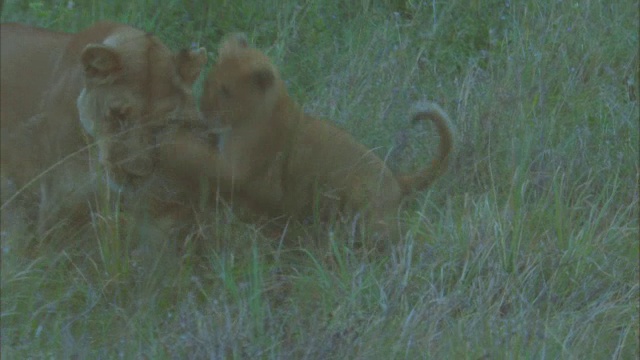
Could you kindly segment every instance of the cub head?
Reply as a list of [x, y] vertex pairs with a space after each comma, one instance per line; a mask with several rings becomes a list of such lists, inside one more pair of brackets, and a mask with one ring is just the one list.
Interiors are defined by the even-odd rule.
[[100, 44], [89, 44], [83, 49], [80, 59], [84, 74], [84, 87], [77, 100], [79, 116], [84, 129], [97, 142], [100, 161], [106, 168], [111, 180], [119, 186], [135, 186], [152, 174], [154, 163], [154, 148], [156, 137], [173, 123], [198, 122], [199, 114], [191, 88], [207, 60], [205, 49], [173, 53], [155, 37], [138, 30], [128, 28], [111, 35]]
[[201, 108], [204, 117], [216, 127], [223, 129], [228, 127], [232, 130], [246, 126], [253, 127], [267, 125], [280, 97], [284, 87], [277, 70], [266, 55], [260, 51], [249, 46], [246, 37], [241, 34], [232, 34], [221, 43], [218, 53], [218, 60], [208, 75], [204, 87]]

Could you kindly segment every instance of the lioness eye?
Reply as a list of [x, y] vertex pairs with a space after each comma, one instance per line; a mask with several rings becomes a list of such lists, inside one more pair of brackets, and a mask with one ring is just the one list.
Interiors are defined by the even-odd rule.
[[230, 97], [231, 95], [230, 91], [227, 87], [223, 85], [220, 89], [221, 93], [224, 97]]
[[150, 132], [154, 142], [158, 142], [158, 139], [163, 135], [165, 131], [165, 127], [156, 125], [150, 128]]
[[124, 120], [128, 116], [129, 110], [128, 108], [111, 108], [110, 111], [110, 116], [115, 119], [120, 120]]
[[126, 125], [127, 120], [131, 112], [131, 108], [129, 107], [112, 107], [110, 110], [110, 116], [112, 119], [114, 124], [117, 124], [120, 129], [123, 130]]

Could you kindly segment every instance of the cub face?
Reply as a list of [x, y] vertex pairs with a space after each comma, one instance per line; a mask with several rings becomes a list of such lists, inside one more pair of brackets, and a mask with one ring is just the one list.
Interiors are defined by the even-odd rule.
[[269, 115], [273, 112], [279, 97], [282, 85], [277, 72], [267, 57], [261, 52], [249, 47], [246, 38], [239, 34], [234, 34], [221, 44], [218, 61], [206, 79], [201, 107], [204, 117], [215, 127], [236, 129], [251, 126], [260, 126], [270, 119]]

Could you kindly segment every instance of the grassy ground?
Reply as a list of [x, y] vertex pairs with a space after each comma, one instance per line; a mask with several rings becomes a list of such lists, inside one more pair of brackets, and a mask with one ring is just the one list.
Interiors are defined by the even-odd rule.
[[[191, 237], [159, 241], [151, 234], [133, 236], [114, 226], [95, 225], [91, 235], [76, 239], [54, 235], [45, 243], [28, 229], [2, 233], [1, 290], [2, 358], [132, 358], [449, 359], [554, 358], [631, 359], [639, 357], [639, 227], [638, 1], [534, 1], [306, 1], [299, 5], [276, 1], [180, 1], [176, 0], [52, 1], [5, 0], [2, 21], [21, 21], [73, 32], [103, 17], [126, 22], [156, 33], [174, 49], [199, 43], [214, 52], [221, 35], [231, 31], [245, 31], [257, 46], [266, 50], [280, 67], [292, 94], [312, 113], [334, 120], [383, 156], [392, 148], [393, 168], [409, 171], [424, 163], [435, 146], [433, 131], [408, 126], [408, 107], [417, 100], [435, 100], [449, 112], [456, 126], [456, 152], [449, 172], [429, 191], [418, 195], [405, 209], [409, 230], [403, 241], [382, 258], [369, 259], [354, 248], [348, 226], [333, 223], [329, 232], [298, 229], [300, 242], [286, 245], [224, 212], [203, 221], [209, 230], [205, 244], [195, 244]], [[180, 243], [183, 251], [177, 252], [169, 241]]]

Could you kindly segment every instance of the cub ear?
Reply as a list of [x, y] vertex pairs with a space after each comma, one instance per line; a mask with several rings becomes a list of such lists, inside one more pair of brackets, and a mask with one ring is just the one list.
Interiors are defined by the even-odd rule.
[[85, 75], [87, 79], [100, 83], [104, 83], [112, 81], [121, 74], [123, 69], [122, 60], [119, 53], [113, 48], [105, 45], [97, 44], [88, 44], [83, 50], [81, 56], [81, 62], [84, 68]]
[[243, 33], [232, 33], [226, 37], [221, 43], [219, 47], [219, 51], [218, 52], [220, 56], [223, 56], [231, 54], [235, 51], [248, 48], [249, 44], [246, 35]]
[[237, 46], [241, 48], [245, 48], [249, 47], [248, 39], [247, 38], [246, 34], [242, 33], [234, 33], [232, 34], [231, 34], [228, 40], [228, 41], [233, 43]]
[[264, 66], [257, 69], [252, 72], [251, 77], [253, 82], [260, 90], [265, 91], [274, 85], [276, 79], [276, 75], [272, 67], [268, 66]]
[[179, 52], [176, 56], [177, 69], [180, 76], [186, 83], [192, 85], [198, 77], [203, 67], [207, 61], [207, 53], [205, 48], [203, 46], [197, 50], [190, 51], [185, 49]]

